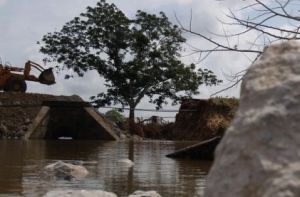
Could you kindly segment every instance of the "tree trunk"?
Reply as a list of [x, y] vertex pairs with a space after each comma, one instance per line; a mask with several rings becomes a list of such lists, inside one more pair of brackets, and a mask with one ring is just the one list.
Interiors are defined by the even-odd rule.
[[134, 121], [135, 117], [134, 112], [134, 107], [132, 106], [130, 106], [129, 117], [129, 131], [131, 134], [135, 134], [135, 119]]

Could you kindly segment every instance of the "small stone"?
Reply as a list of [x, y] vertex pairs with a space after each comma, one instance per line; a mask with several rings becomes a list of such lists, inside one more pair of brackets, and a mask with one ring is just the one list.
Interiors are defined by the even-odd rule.
[[0, 129], [3, 134], [5, 135], [9, 133], [8, 129], [7, 128], [4, 124], [1, 123], [0, 125]]
[[117, 197], [117, 195], [113, 193], [100, 190], [58, 190], [54, 191], [50, 191], [45, 194], [44, 197]]
[[25, 131], [21, 129], [21, 130], [16, 131], [13, 133], [13, 137], [16, 139], [20, 139], [21, 138], [25, 135]]
[[30, 124], [31, 122], [32, 121], [28, 118], [26, 118], [24, 122], [26, 125]]
[[137, 135], [133, 135], [131, 138], [131, 140], [138, 142], [143, 141], [143, 138]]
[[121, 166], [126, 167], [133, 167], [134, 166], [134, 162], [129, 159], [121, 159], [116, 162]]
[[20, 101], [16, 101], [12, 103], [14, 104], [12, 105], [18, 105], [16, 106], [21, 105], [21, 102]]
[[121, 141], [122, 140], [127, 138], [127, 136], [126, 135], [121, 133], [120, 136]]
[[136, 191], [132, 194], [127, 197], [161, 197], [161, 195], [155, 191], [138, 191], [140, 190]]
[[28, 131], [28, 127], [24, 125], [22, 128], [23, 133], [24, 132]]

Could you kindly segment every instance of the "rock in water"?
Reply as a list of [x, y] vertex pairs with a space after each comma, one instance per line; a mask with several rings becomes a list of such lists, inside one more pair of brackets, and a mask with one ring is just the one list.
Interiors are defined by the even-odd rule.
[[133, 167], [134, 166], [134, 162], [129, 159], [121, 159], [117, 161], [118, 165], [122, 167]]
[[266, 48], [259, 61], [250, 67], [244, 78], [241, 89], [240, 106], [236, 116], [217, 149], [213, 166], [208, 176], [205, 197], [296, 197], [300, 196], [300, 82], [300, 45], [296, 42], [283, 42], [282, 44], [272, 45]]
[[134, 193], [128, 196], [129, 197], [160, 197], [162, 196], [155, 191], [135, 191]]
[[113, 193], [103, 191], [99, 190], [89, 190], [91, 191], [85, 190], [59, 190], [55, 191], [51, 191], [44, 195], [44, 197], [117, 197], [117, 195]]
[[56, 177], [66, 179], [68, 180], [74, 178], [81, 178], [85, 177], [88, 173], [87, 169], [82, 166], [63, 162], [61, 161], [59, 161], [52, 164], [50, 164], [45, 167], [46, 171], [47, 171], [51, 173]]

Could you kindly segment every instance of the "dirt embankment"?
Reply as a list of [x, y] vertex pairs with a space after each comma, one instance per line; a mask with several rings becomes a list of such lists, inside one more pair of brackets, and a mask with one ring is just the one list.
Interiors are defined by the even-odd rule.
[[173, 128], [172, 135], [172, 140], [196, 140], [201, 141], [209, 139], [218, 136], [222, 136], [232, 120], [237, 109], [239, 103], [238, 99], [232, 98], [212, 98], [214, 99], [204, 100], [193, 99], [185, 100], [181, 105], [179, 113], [176, 116], [176, 121]]
[[22, 137], [26, 132], [39, 111], [43, 102], [46, 101], [55, 101], [59, 100], [70, 101], [82, 101], [81, 97], [75, 96], [58, 96], [42, 94], [24, 93], [4, 93], [0, 92], [0, 138], [6, 137], [7, 138], [15, 138]]

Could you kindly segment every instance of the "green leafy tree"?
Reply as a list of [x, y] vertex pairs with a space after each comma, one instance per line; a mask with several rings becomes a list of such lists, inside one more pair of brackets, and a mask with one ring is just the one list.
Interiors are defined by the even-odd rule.
[[120, 113], [117, 110], [113, 109], [111, 110], [110, 110], [105, 113], [105, 117], [112, 121], [116, 123], [123, 123], [125, 121], [125, 117]]
[[79, 76], [83, 76], [85, 71], [92, 70], [97, 70], [100, 75], [105, 78], [107, 90], [91, 98], [94, 104], [98, 107], [106, 105], [119, 104], [130, 107], [129, 117], [131, 124], [131, 132], [134, 125], [134, 110], [144, 96], [150, 97], [150, 102], [156, 104], [159, 109], [165, 103], [167, 98], [170, 98], [174, 104], [178, 102], [182, 96], [189, 97], [194, 94], [198, 94], [197, 90], [200, 84], [211, 85], [215, 85], [220, 82], [210, 70], [204, 69], [196, 70], [195, 64], [185, 65], [179, 60], [180, 56], [181, 46], [185, 41], [181, 34], [181, 29], [171, 23], [162, 11], [157, 15], [148, 13], [138, 10], [134, 19], [130, 19], [113, 4], [109, 4], [102, 0], [94, 7], [87, 7], [87, 11], [64, 25], [60, 31], [46, 34], [43, 38], [41, 52], [48, 55], [50, 61], [56, 61], [77, 72]]

